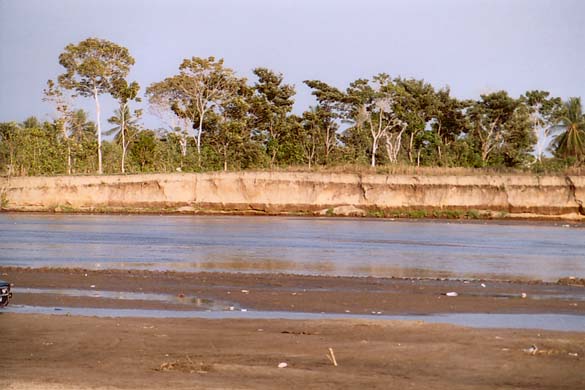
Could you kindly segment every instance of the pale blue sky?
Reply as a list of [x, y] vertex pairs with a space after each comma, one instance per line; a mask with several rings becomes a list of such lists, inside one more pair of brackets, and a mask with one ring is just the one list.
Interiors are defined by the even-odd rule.
[[[51, 120], [53, 108], [40, 100], [47, 79], [56, 77], [62, 71], [57, 56], [68, 43], [76, 43], [90, 36], [108, 39], [127, 47], [136, 59], [130, 78], [139, 82], [143, 88], [175, 73], [182, 58], [194, 56], [223, 56], [227, 65], [243, 76], [250, 77], [252, 67], [263, 66], [283, 73], [287, 82], [297, 85], [296, 111], [301, 112], [314, 102], [302, 80], [319, 79], [343, 88], [352, 80], [382, 72], [395, 76], [423, 78], [437, 87], [449, 85], [454, 95], [461, 98], [478, 98], [480, 93], [504, 89], [516, 96], [530, 89], [543, 89], [563, 98], [585, 95], [585, 1], [575, 0], [317, 0], [192, 0], [0, 0], [0, 121], [21, 120], [30, 115]], [[105, 98], [104, 117], [110, 117], [114, 107], [113, 100]], [[161, 125], [155, 118], [146, 116], [147, 126], [156, 127]], [[82, 99], [80, 106], [94, 112], [90, 100]]]

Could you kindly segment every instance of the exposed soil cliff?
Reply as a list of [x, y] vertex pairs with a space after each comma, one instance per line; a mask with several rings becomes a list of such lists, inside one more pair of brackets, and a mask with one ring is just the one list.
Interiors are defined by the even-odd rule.
[[119, 176], [39, 177], [0, 178], [0, 197], [2, 210], [9, 211], [110, 212], [255, 213], [277, 214], [288, 213], [324, 215], [391, 216], [408, 215], [441, 217], [467, 215], [491, 217], [537, 217], [585, 220], [583, 205], [585, 198], [585, 177], [581, 176], [428, 176], [261, 172], [235, 172], [230, 173], [180, 174], [162, 174]]

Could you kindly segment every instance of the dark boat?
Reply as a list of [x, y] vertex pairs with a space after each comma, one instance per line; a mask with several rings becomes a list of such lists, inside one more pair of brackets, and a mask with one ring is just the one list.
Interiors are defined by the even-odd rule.
[[11, 298], [12, 298], [11, 287], [10, 283], [6, 282], [7, 281], [0, 280], [0, 307], [4, 307], [7, 306]]

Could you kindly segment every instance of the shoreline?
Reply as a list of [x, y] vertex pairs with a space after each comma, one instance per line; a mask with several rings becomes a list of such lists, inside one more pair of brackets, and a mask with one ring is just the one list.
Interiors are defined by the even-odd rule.
[[[17, 289], [11, 305], [90, 308], [88, 315], [68, 314], [63, 308], [60, 315], [14, 313], [0, 311], [0, 344], [11, 355], [0, 361], [0, 386], [11, 390], [34, 389], [45, 390], [123, 390], [165, 387], [176, 389], [278, 389], [317, 388], [346, 389], [401, 389], [408, 388], [471, 390], [539, 388], [554, 389], [585, 387], [585, 331], [469, 327], [425, 322], [424, 315], [434, 313], [502, 313], [553, 316], [563, 314], [577, 315], [585, 319], [585, 286], [566, 286], [562, 282], [482, 281], [356, 277], [331, 277], [285, 274], [201, 273], [130, 270], [104, 270], [0, 267], [0, 277], [14, 283]], [[161, 310], [206, 310], [198, 306], [201, 302], [257, 310], [285, 310], [289, 313], [306, 312], [315, 314], [311, 319], [225, 318], [221, 319], [91, 316], [91, 308]], [[389, 315], [401, 313], [422, 314], [419, 320], [368, 318], [321, 319], [319, 313], [344, 313], [368, 314], [374, 311]], [[331, 348], [340, 367], [335, 367], [327, 356]], [[454, 298], [444, 294], [449, 290], [460, 294]], [[21, 293], [20, 288], [38, 290]]]
[[[373, 312], [388, 315], [456, 313], [541, 313], [585, 315], [585, 279], [562, 279], [556, 282], [510, 280], [500, 281], [480, 279], [471, 280], [357, 277], [256, 273], [190, 272], [131, 270], [91, 270], [80, 268], [38, 268], [0, 267], [0, 277], [12, 283], [17, 288], [52, 289], [58, 292], [51, 294], [39, 294], [31, 293], [15, 294], [13, 303], [26, 305], [110, 308], [125, 309], [198, 310], [198, 305], [184, 303], [185, 299], [198, 299], [251, 310], [320, 313], [340, 313], [369, 314]], [[85, 295], [75, 296], [59, 294], [58, 289], [101, 292], [122, 292], [144, 294], [133, 299], [119, 300], [97, 292], [94, 297]], [[165, 302], [148, 299], [148, 294], [163, 294], [169, 298]], [[445, 296], [447, 292], [458, 292], [456, 297]]]

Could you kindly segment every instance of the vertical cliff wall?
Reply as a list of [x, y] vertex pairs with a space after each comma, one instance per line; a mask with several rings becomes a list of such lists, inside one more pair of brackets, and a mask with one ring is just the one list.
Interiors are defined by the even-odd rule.
[[0, 205], [4, 211], [129, 211], [196, 212], [256, 212], [273, 213], [292, 212], [365, 215], [379, 210], [478, 210], [488, 215], [529, 216], [584, 219], [585, 177], [507, 175], [503, 176], [454, 176], [370, 175], [309, 173], [235, 172], [230, 173], [129, 175], [125, 176], [25, 177], [0, 178]]

